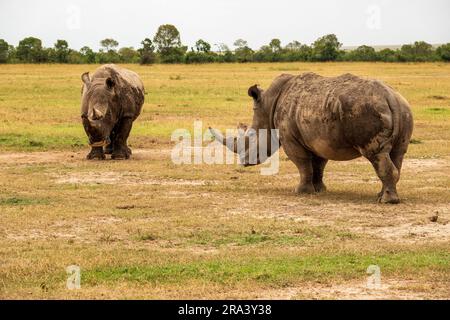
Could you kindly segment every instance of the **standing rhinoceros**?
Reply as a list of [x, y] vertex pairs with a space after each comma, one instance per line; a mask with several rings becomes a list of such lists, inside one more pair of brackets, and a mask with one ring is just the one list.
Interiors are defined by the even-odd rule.
[[[297, 193], [311, 193], [324, 191], [323, 172], [328, 160], [344, 161], [364, 156], [371, 162], [382, 183], [382, 189], [378, 196], [378, 201], [384, 203], [399, 203], [399, 198], [397, 194], [396, 185], [399, 180], [403, 157], [407, 150], [413, 128], [413, 118], [407, 101], [390, 87], [377, 80], [366, 80], [350, 74], [327, 78], [313, 73], [306, 73], [298, 76], [280, 75], [267, 90], [261, 90], [256, 85], [249, 88], [248, 93], [254, 100], [254, 111], [252, 127], [258, 135], [258, 129], [278, 129], [280, 144], [289, 158], [296, 164], [301, 176], [300, 183], [296, 189]], [[249, 163], [249, 135], [243, 135], [246, 142], [239, 152], [233, 145], [238, 144], [238, 138], [229, 137], [225, 139], [212, 128], [211, 133], [225, 145], [244, 159], [244, 166], [262, 163], [276, 151], [268, 145], [266, 154], [258, 154], [255, 163]]]
[[127, 140], [131, 130], [133, 122], [140, 114], [144, 101], [144, 86], [138, 75], [134, 72], [111, 64], [99, 67], [90, 79], [88, 71], [81, 76], [83, 82], [82, 97], [81, 115], [84, 128], [89, 138], [89, 142], [92, 149], [86, 159], [105, 159], [105, 154], [111, 154], [112, 159], [129, 159], [131, 152], [127, 145]]

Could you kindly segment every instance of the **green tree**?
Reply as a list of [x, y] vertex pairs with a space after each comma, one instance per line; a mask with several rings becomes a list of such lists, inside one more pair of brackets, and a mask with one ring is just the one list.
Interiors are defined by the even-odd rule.
[[17, 57], [17, 53], [16, 49], [13, 45], [9, 45], [8, 52], [8, 62], [17, 63], [18, 61]]
[[70, 50], [67, 57], [67, 62], [71, 64], [80, 64], [84, 62], [84, 61], [83, 57], [81, 53], [75, 50]]
[[236, 47], [235, 52], [235, 57], [236, 61], [241, 62], [249, 62], [253, 61], [253, 59], [254, 51], [248, 46], [248, 42], [247, 41], [242, 39], [239, 39], [234, 42], [234, 46]]
[[211, 50], [211, 45], [207, 42], [201, 39], [200, 39], [196, 42], [195, 47], [197, 51], [198, 52], [209, 53]]
[[420, 62], [429, 61], [433, 60], [434, 56], [434, 52], [431, 44], [429, 44], [423, 41], [417, 41], [410, 45], [403, 45], [400, 50], [399, 57], [401, 61], [411, 61]]
[[272, 39], [270, 43], [269, 44], [270, 49], [275, 53], [280, 52], [282, 48], [281, 45], [281, 41], [278, 39]]
[[313, 50], [312, 59], [316, 61], [334, 61], [338, 58], [339, 54], [339, 49], [342, 45], [334, 34], [330, 34], [322, 37], [316, 40], [313, 44]]
[[106, 52], [115, 51], [119, 44], [116, 40], [109, 38], [107, 38], [100, 41], [100, 45], [104, 48]]
[[445, 61], [450, 61], [450, 43], [449, 43], [441, 45], [437, 48], [436, 53], [438, 57]]
[[350, 55], [350, 60], [355, 61], [375, 61], [377, 60], [377, 56], [376, 52], [374, 48], [366, 45], [361, 45], [363, 46], [360, 46], [356, 49], [351, 52], [350, 51], [349, 57]]
[[8, 61], [9, 53], [9, 45], [5, 40], [1, 39], [0, 40], [0, 63], [5, 63]]
[[67, 41], [63, 40], [56, 40], [58, 41], [54, 44], [55, 62], [62, 63], [66, 63], [68, 62], [68, 58], [70, 51]]
[[254, 53], [253, 57], [253, 61], [258, 62], [269, 62], [273, 61], [274, 53], [269, 45], [263, 45], [259, 50]]
[[170, 24], [160, 25], [154, 37], [153, 41], [157, 48], [159, 54], [163, 63], [178, 63], [183, 61], [184, 55], [187, 51], [187, 47], [182, 46], [179, 32], [175, 26]]
[[220, 43], [215, 45], [218, 49], [219, 54], [217, 55], [216, 60], [216, 61], [221, 62], [234, 62], [236, 61], [235, 57], [233, 53], [227, 45], [223, 43]]
[[142, 48], [138, 49], [138, 50], [140, 57], [140, 63], [143, 64], [151, 64], [155, 62], [156, 60], [155, 47], [152, 42], [148, 37], [141, 42], [142, 46]]
[[289, 43], [285, 46], [285, 49], [291, 51], [297, 51], [301, 49], [302, 48], [302, 44], [298, 41], [295, 40]]
[[292, 41], [285, 47], [283, 60], [288, 61], [306, 61], [310, 60], [312, 53], [312, 48], [305, 44], [302, 44], [298, 41]]
[[101, 51], [96, 55], [96, 62], [99, 63], [116, 63], [120, 62], [121, 59], [119, 55], [116, 50], [119, 44], [116, 40], [110, 38], [106, 38], [108, 39], [101, 40], [100, 45], [104, 48], [99, 50]]
[[391, 49], [387, 48], [384, 49], [379, 51], [377, 54], [379, 60], [385, 62], [394, 62], [398, 61], [398, 56], [397, 52]]
[[120, 57], [122, 62], [127, 63], [137, 63], [139, 60], [139, 53], [132, 47], [124, 47], [120, 49], [119, 49], [118, 53]]
[[248, 47], [248, 42], [245, 40], [241, 39], [237, 39], [233, 44], [235, 47], [240, 48]]
[[27, 37], [19, 42], [19, 45], [17, 46], [16, 55], [20, 62], [33, 63], [37, 63], [46, 61], [46, 55], [42, 47], [42, 43], [40, 39], [33, 37]]
[[80, 52], [83, 63], [91, 64], [96, 62], [96, 55], [94, 51], [90, 48], [87, 46], [85, 46], [80, 49]]
[[228, 46], [224, 43], [219, 43], [214, 45], [217, 47], [217, 51], [221, 54], [223, 54], [227, 52], [227, 51], [231, 51]]

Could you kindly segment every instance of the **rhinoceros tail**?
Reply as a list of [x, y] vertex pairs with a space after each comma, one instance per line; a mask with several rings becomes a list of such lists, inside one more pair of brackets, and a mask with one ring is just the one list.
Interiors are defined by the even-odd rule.
[[378, 82], [384, 88], [386, 100], [388, 106], [391, 113], [392, 121], [392, 132], [390, 137], [385, 141], [381, 144], [380, 149], [384, 149], [385, 146], [391, 144], [389, 145], [393, 146], [397, 144], [401, 128], [401, 107], [400, 103], [396, 97], [393, 89], [383, 83]]
[[401, 107], [399, 102], [396, 98], [394, 94], [395, 93], [389, 92], [389, 94], [387, 100], [392, 116], [392, 121], [393, 129], [391, 139], [393, 145], [397, 144], [401, 127]]

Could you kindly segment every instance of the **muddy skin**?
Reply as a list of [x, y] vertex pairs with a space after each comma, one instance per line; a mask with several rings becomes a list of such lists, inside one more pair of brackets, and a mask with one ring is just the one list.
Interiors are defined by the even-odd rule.
[[[369, 160], [383, 185], [377, 199], [381, 203], [395, 204], [400, 202], [396, 187], [399, 180], [404, 155], [407, 151], [413, 128], [413, 118], [408, 102], [390, 87], [379, 81], [363, 79], [348, 73], [337, 77], [324, 77], [310, 72], [296, 76], [285, 74], [278, 77], [267, 90], [263, 90], [255, 85], [249, 88], [248, 95], [253, 98], [254, 112], [251, 128], [257, 131], [261, 129], [279, 129], [279, 141], [289, 159], [294, 162], [300, 173], [300, 181], [294, 192], [310, 194], [327, 190], [323, 181], [323, 172], [328, 160], [343, 161], [351, 160], [362, 156]], [[232, 137], [224, 138], [216, 135], [216, 138], [233, 151], [238, 152], [232, 145]], [[267, 155], [258, 155], [258, 165], [274, 152]], [[239, 158], [247, 159], [248, 150], [242, 150]], [[246, 166], [255, 164], [243, 163]]]
[[82, 74], [82, 80], [84, 84], [82, 90], [82, 100], [81, 115], [83, 125], [91, 146], [91, 152], [85, 157], [89, 160], [97, 159], [100, 160], [106, 159], [105, 154], [110, 154], [112, 159], [118, 160], [129, 159], [132, 153], [130, 148], [128, 147], [127, 142], [133, 123], [141, 112], [144, 101], [145, 92], [142, 82], [137, 74], [129, 70], [111, 64], [105, 65], [97, 69], [91, 79], [88, 73]]

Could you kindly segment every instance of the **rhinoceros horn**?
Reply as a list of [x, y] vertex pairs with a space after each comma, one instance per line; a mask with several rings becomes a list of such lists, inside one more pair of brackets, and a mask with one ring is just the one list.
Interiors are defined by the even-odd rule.
[[237, 145], [238, 139], [235, 137], [227, 137], [225, 138], [219, 131], [209, 127], [209, 130], [212, 135], [214, 138], [216, 140], [221, 143], [229, 149], [235, 153], [237, 153]]

